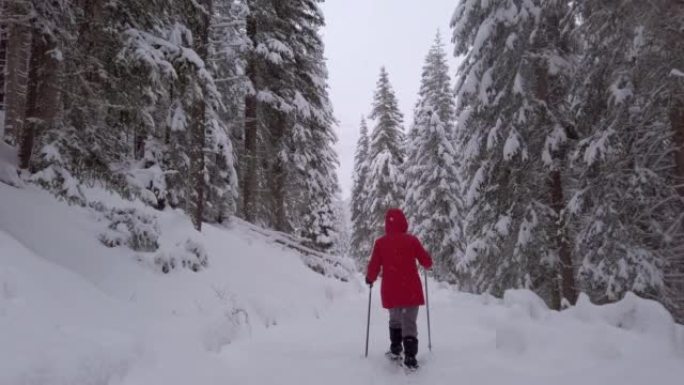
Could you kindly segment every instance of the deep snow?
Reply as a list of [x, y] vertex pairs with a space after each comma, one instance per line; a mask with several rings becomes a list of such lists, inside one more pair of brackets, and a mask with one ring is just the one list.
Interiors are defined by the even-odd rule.
[[97, 236], [107, 225], [91, 209], [69, 206], [31, 185], [17, 188], [0, 183], [0, 385], [31, 384], [182, 385], [227, 384], [385, 384], [408, 383], [445, 384], [680, 384], [684, 374], [684, 332], [659, 304], [629, 296], [622, 302], [607, 306], [592, 306], [584, 297], [576, 307], [562, 312], [548, 311], [541, 300], [528, 291], [508, 291], [503, 299], [461, 293], [431, 283], [433, 352], [427, 352], [424, 307], [419, 316], [421, 370], [408, 376], [382, 357], [387, 345], [387, 318], [374, 288], [369, 359], [362, 358], [368, 293], [358, 276], [348, 284], [318, 275], [304, 265], [299, 255], [278, 245], [237, 222], [226, 228], [207, 226], [200, 235], [178, 211], [155, 212], [140, 204], [128, 203], [96, 189], [89, 196], [117, 206], [130, 205], [158, 217], [161, 249], [173, 248], [175, 244], [190, 239], [204, 245], [210, 260], [207, 268], [197, 273], [180, 268], [164, 275], [152, 264], [139, 262], [136, 253], [126, 248], [104, 248]]

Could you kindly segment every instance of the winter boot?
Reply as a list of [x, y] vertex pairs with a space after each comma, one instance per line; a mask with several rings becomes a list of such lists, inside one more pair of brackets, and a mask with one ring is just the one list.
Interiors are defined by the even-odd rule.
[[404, 364], [407, 368], [412, 369], [417, 369], [418, 365], [416, 357], [418, 350], [418, 339], [415, 337], [403, 337], [404, 354], [405, 354], [404, 360]]
[[390, 328], [389, 331], [391, 344], [389, 353], [397, 358], [402, 352], [402, 329], [398, 328]]

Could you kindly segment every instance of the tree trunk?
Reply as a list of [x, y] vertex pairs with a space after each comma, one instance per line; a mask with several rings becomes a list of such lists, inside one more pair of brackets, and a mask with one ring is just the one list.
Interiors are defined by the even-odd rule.
[[[680, 197], [684, 200], [684, 90], [680, 89], [680, 94], [673, 95], [670, 106], [669, 117], [676, 149], [674, 154], [675, 160], [675, 179], [678, 186], [677, 191]], [[677, 254], [673, 256], [665, 277], [667, 285], [670, 287], [673, 305], [674, 305], [673, 314], [675, 318], [678, 322], [684, 322], [684, 256], [681, 245], [678, 249]]]
[[[204, 213], [206, 188], [205, 167], [205, 156], [204, 152], [207, 121], [206, 100], [207, 94], [202, 95], [196, 95], [197, 99], [194, 103], [192, 112], [193, 122], [191, 130], [190, 169], [190, 184], [191, 193], [188, 195], [191, 201], [192, 209], [190, 213], [194, 227], [199, 231], [201, 231]], [[213, 9], [213, 0], [204, 0], [200, 2], [207, 12], [201, 14], [196, 41], [196, 50], [198, 54], [206, 64], [208, 57], [209, 31]]]
[[[244, 156], [246, 160], [246, 166], [244, 170], [242, 195], [243, 201], [242, 209], [244, 219], [249, 222], [254, 222], [256, 218], [256, 209], [255, 205], [257, 190], [257, 167], [258, 163], [257, 148], [258, 125], [257, 116], [257, 112], [258, 102], [255, 95], [250, 94], [245, 97], [245, 131]], [[247, 71], [247, 75], [256, 91], [258, 83], [255, 58], [251, 58], [248, 64]], [[255, 41], [257, 29], [256, 22], [253, 17], [249, 17], [247, 21], [247, 32], [249, 38]]]
[[24, 122], [26, 110], [26, 102], [28, 62], [30, 47], [30, 29], [22, 22], [27, 16], [28, 10], [18, 2], [10, 2], [5, 4], [4, 13], [15, 22], [6, 24], [7, 39], [5, 77], [5, 131], [4, 136], [5, 140], [12, 144], [16, 144]]
[[[563, 211], [565, 204], [562, 173], [566, 159], [566, 148], [561, 148], [553, 153], [554, 161], [548, 176], [548, 198], [556, 216], [556, 220], [551, 229], [556, 251], [559, 258], [558, 269], [550, 269], [552, 276], [548, 277], [552, 287], [552, 300], [551, 307], [560, 311], [563, 298], [574, 305], [577, 297], [573, 263], [570, 245], [567, 239], [566, 229], [563, 216]], [[552, 46], [560, 48], [565, 47], [565, 42], [557, 26], [562, 18], [564, 5], [559, 5], [557, 12], [546, 16], [544, 25], [545, 33], [541, 33], [537, 40], [538, 48], [543, 51]], [[562, 94], [552, 92], [549, 82], [553, 82], [549, 74], [547, 62], [543, 61], [536, 66], [536, 86], [535, 93], [538, 99], [543, 101], [550, 109], [563, 103]], [[542, 127], [548, 127], [554, 124], [544, 115], [540, 122]]]
[[[0, 22], [0, 111], [5, 111], [5, 82], [6, 60], [7, 54], [6, 50], [7, 46], [7, 29], [5, 23]], [[0, 140], [4, 139], [4, 119], [3, 122], [0, 122]], [[0, 10], [4, 15], [5, 10], [4, 3], [0, 1]]]
[[[684, 31], [681, 27], [681, 18], [684, 13], [684, 0], [665, 0], [657, 3], [659, 7], [658, 15], [668, 15], [657, 19], [658, 23], [653, 28], [661, 33], [661, 39], [665, 42], [664, 46], [668, 47], [669, 54], [665, 69], [668, 73], [674, 69], [681, 71], [684, 60]], [[684, 79], [678, 76], [671, 76], [668, 80], [670, 97], [669, 106], [669, 117], [675, 149], [674, 156], [674, 178], [676, 182], [678, 195], [684, 202]], [[684, 322], [684, 247], [680, 244], [676, 249], [676, 254], [672, 256], [665, 277], [665, 281], [671, 291], [670, 295], [673, 306], [673, 315], [678, 322]]]
[[678, 180], [678, 192], [680, 196], [684, 197], [684, 100], [682, 100], [684, 96], [680, 97], [674, 96], [671, 102], [670, 111], [670, 121], [673, 132], [673, 138], [676, 147], [675, 158], [676, 175]]
[[[558, 217], [556, 228], [557, 230], [554, 236], [556, 245], [558, 251], [560, 266], [560, 279], [561, 277], [560, 287], [562, 298], [573, 304], [577, 301], [577, 294], [573, 263], [570, 245], [565, 234], [565, 224], [562, 213], [565, 203], [563, 190], [561, 170], [551, 171], [550, 188], [552, 206]], [[562, 305], [558, 303], [558, 309]]]
[[286, 170], [283, 161], [280, 156], [283, 147], [284, 135], [286, 129], [287, 119], [279, 113], [277, 119], [276, 117], [272, 130], [272, 135], [274, 142], [273, 148], [277, 151], [275, 162], [272, 168], [272, 177], [270, 187], [272, 197], [274, 221], [273, 225], [275, 230], [286, 233], [290, 231], [289, 224], [287, 219], [286, 200]]
[[201, 231], [204, 209], [205, 189], [205, 168], [204, 153], [205, 137], [206, 115], [206, 103], [202, 100], [196, 102], [192, 113], [193, 121], [191, 136], [190, 165], [190, 186], [191, 192], [189, 196], [192, 208], [190, 214], [194, 226], [196, 230]]
[[59, 101], [59, 91], [55, 84], [59, 66], [59, 62], [49, 52], [55, 47], [39, 29], [33, 29], [31, 36], [31, 55], [29, 63], [28, 87], [26, 104], [25, 123], [20, 135], [19, 162], [20, 169], [29, 169], [36, 136], [53, 121], [58, 111]]

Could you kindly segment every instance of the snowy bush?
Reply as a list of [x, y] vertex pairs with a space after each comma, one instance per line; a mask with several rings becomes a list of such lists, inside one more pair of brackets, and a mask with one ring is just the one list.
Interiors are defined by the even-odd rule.
[[108, 247], [113, 247], [126, 246], [136, 251], [154, 251], [158, 249], [159, 228], [155, 217], [141, 212], [133, 208], [106, 210], [102, 204], [95, 203], [90, 206], [98, 211], [104, 212], [105, 217], [110, 223], [106, 231], [100, 234], [99, 238], [102, 243]]
[[77, 181], [71, 173], [60, 165], [51, 165], [31, 175], [29, 181], [35, 183], [71, 204], [75, 204], [83, 206], [85, 203], [85, 199]]
[[100, 157], [101, 153], [92, 149], [86, 139], [80, 135], [79, 131], [72, 127], [64, 127], [63, 131], [52, 130], [47, 133], [31, 166], [30, 181], [49, 191], [59, 198], [65, 200], [70, 204], [86, 206], [87, 201], [83, 193], [82, 186], [97, 180], [113, 188], [115, 177], [108, 166]]
[[130, 165], [126, 177], [127, 182], [131, 187], [134, 193], [145, 203], [159, 210], [163, 210], [166, 205], [166, 199], [168, 195], [165, 170], [163, 169], [162, 160], [164, 156], [164, 147], [157, 139], [150, 137], [145, 142], [143, 159]]
[[160, 268], [162, 272], [166, 274], [177, 268], [182, 268], [191, 270], [196, 273], [208, 266], [208, 255], [203, 245], [191, 239], [187, 239], [184, 243], [179, 243], [171, 250], [158, 253], [154, 258], [153, 262], [154, 266]]

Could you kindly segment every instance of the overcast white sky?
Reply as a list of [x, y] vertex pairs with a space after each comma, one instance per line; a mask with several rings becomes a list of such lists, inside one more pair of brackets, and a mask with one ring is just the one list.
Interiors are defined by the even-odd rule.
[[[439, 28], [451, 58], [453, 50], [450, 40], [449, 21], [459, 0], [326, 0], [323, 4], [327, 25], [324, 34], [330, 79], [330, 93], [336, 116], [339, 122], [338, 131], [339, 141], [337, 148], [341, 163], [339, 175], [343, 198], [349, 198], [352, 180], [353, 159], [361, 115], [367, 115], [370, 111], [373, 93], [381, 65], [386, 66], [405, 118], [405, 130], [409, 127], [419, 87], [421, 71], [425, 57]], [[456, 67], [452, 58], [452, 79]]]

